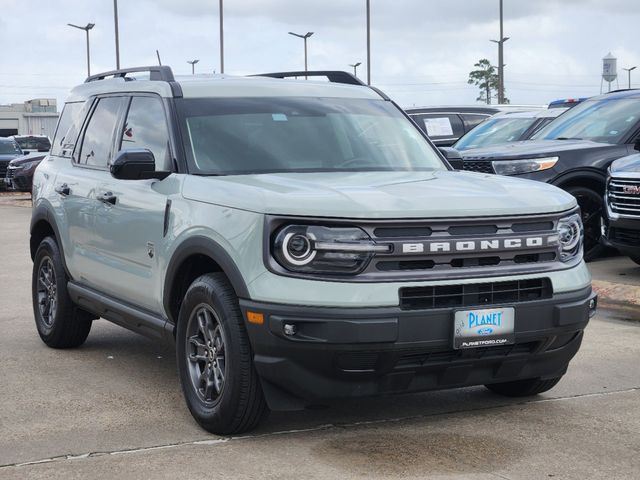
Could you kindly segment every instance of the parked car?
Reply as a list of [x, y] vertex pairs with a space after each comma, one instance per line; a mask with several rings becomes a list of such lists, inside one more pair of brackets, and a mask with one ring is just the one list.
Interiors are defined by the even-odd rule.
[[[10, 161], [15, 158], [24, 155], [24, 154], [18, 145], [13, 139], [0, 137], [0, 178], [4, 179], [6, 175], [8, 166]], [[0, 188], [4, 188], [6, 183], [0, 181]]]
[[32, 188], [32, 180], [36, 168], [46, 156], [42, 154], [31, 154], [15, 158], [9, 162], [4, 181], [7, 188], [13, 190], [26, 192], [30, 192]]
[[515, 176], [546, 182], [560, 187], [575, 196], [581, 209], [585, 232], [585, 258], [589, 260], [598, 256], [604, 248], [600, 241], [601, 233], [600, 219], [604, 211], [604, 199], [607, 169], [613, 161], [634, 152], [634, 144], [640, 137], [640, 90], [625, 90], [597, 96], [586, 100], [554, 120], [536, 134], [530, 140], [462, 151], [464, 170]]
[[543, 127], [569, 109], [567, 108], [554, 108], [533, 111], [513, 112], [505, 112], [499, 113], [484, 121], [458, 140], [453, 147], [460, 151], [476, 148], [486, 147], [499, 144], [529, 139]]
[[450, 147], [461, 137], [488, 118], [502, 111], [518, 111], [535, 109], [535, 106], [506, 105], [488, 105], [482, 106], [477, 105], [473, 106], [440, 106], [416, 108], [410, 108], [405, 110], [418, 125], [429, 137], [437, 147]]
[[606, 204], [606, 214], [603, 219], [602, 231], [604, 244], [618, 249], [621, 253], [630, 257], [635, 263], [640, 264], [640, 154], [636, 153], [613, 162], [610, 167], [607, 185]]
[[[175, 343], [179, 377], [187, 406], [199, 424], [213, 433], [230, 434], [255, 428], [269, 410], [299, 409], [336, 399], [479, 385], [506, 396], [531, 396], [556, 386], [578, 349], [597, 302], [582, 254], [582, 226], [575, 199], [562, 190], [539, 182], [453, 171], [443, 155], [389, 98], [346, 72], [304, 72], [308, 77], [327, 76], [332, 82], [279, 80], [301, 72], [253, 77], [175, 77], [168, 66], [154, 66], [98, 74], [73, 90], [62, 112], [50, 156], [36, 168], [30, 246], [33, 262], [32, 293], [35, 324], [43, 342], [53, 348], [77, 347], [87, 339], [93, 320], [102, 317], [137, 332]], [[444, 151], [453, 163], [462, 161], [452, 149]]]
[[48, 152], [51, 148], [51, 144], [50, 140], [47, 136], [43, 135], [15, 135], [11, 137], [17, 142], [21, 149], [25, 154], [29, 153], [38, 152]]

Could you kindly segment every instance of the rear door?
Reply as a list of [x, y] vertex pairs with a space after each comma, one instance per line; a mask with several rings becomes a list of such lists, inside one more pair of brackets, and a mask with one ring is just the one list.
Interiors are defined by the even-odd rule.
[[[169, 194], [175, 193], [171, 176], [164, 180], [117, 180], [106, 171], [101, 174], [97, 192], [98, 198], [102, 200], [98, 206], [96, 222], [97, 250], [100, 266], [102, 292], [156, 313], [161, 312], [159, 289], [158, 257], [156, 251], [160, 252], [164, 236], [164, 220]], [[128, 98], [126, 115], [118, 128], [116, 151], [132, 148], [144, 148], [153, 152], [156, 162], [156, 170], [169, 170], [173, 167], [167, 119], [162, 99], [155, 95], [141, 95]]]

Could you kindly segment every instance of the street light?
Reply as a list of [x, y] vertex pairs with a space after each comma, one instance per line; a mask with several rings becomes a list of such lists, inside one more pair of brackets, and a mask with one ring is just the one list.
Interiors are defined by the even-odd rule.
[[195, 60], [187, 61], [188, 64], [191, 64], [192, 70], [192, 75], [195, 75], [195, 63], [196, 65], [199, 61], [199, 59], [193, 59]]
[[221, 74], [224, 74], [224, 45], [223, 22], [223, 0], [219, 0], [219, 33], [220, 41], [219, 39], [220, 53], [220, 68]]
[[119, 36], [118, 15], [118, 11], [117, 0], [114, 0], [114, 18], [115, 38], [115, 42], [116, 64], [116, 69], [119, 70], [120, 68], [119, 41]]
[[95, 24], [91, 23], [89, 23], [84, 27], [69, 23], [67, 25], [77, 29], [84, 30], [86, 33], [86, 44], [87, 64], [87, 68], [88, 76], [90, 76], [90, 56], [89, 33], [89, 29], [90, 31], [93, 27], [94, 29]]
[[637, 67], [638, 66], [634, 66], [629, 68], [624, 68], [622, 69], [628, 72], [628, 88], [631, 89], [631, 71], [635, 70]]
[[[303, 35], [292, 32], [287, 32], [291, 35], [296, 37], [301, 38], [304, 40], [304, 69], [306, 73], [308, 70], [308, 64], [307, 59], [308, 61], [307, 48], [307, 42], [308, 38], [312, 36], [314, 32], [307, 32], [307, 33]], [[307, 76], [305, 76], [305, 79], [307, 79]]]
[[500, 26], [500, 40], [489, 40], [492, 42], [498, 44], [498, 103], [503, 105], [504, 101], [504, 66], [503, 51], [504, 43], [511, 37], [504, 37], [503, 28], [503, 0], [499, 0]]
[[350, 67], [353, 67], [354, 71], [354, 76], [358, 77], [357, 76], [357, 67], [361, 65], [361, 62], [358, 62], [354, 64], [349, 64]]

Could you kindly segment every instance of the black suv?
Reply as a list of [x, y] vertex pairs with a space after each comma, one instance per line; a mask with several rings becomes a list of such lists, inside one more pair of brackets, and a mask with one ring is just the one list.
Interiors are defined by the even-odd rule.
[[600, 221], [603, 211], [603, 203], [608, 167], [615, 160], [634, 152], [634, 145], [640, 138], [640, 90], [622, 90], [588, 99], [556, 119], [535, 135], [532, 140], [510, 143], [479, 149], [472, 149], [462, 152], [464, 170], [510, 175], [546, 182], [562, 188], [575, 196], [581, 208], [585, 232], [585, 259], [589, 260], [598, 256], [604, 247], [600, 241], [601, 234]]

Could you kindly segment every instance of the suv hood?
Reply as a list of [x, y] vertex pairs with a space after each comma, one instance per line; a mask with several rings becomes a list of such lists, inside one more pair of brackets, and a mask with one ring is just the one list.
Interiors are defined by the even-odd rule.
[[464, 160], [478, 160], [502, 158], [507, 159], [529, 158], [542, 157], [569, 151], [574, 151], [615, 148], [619, 148], [619, 146], [610, 144], [593, 142], [584, 140], [526, 140], [492, 146], [484, 148], [469, 149], [460, 152]]
[[183, 187], [183, 196], [189, 199], [267, 214], [315, 217], [356, 218], [432, 218], [471, 217], [551, 213], [569, 210], [576, 205], [574, 197], [557, 188], [540, 182], [487, 174], [452, 171], [430, 172], [393, 172], [291, 173], [212, 177], [186, 176]]
[[634, 174], [633, 177], [638, 177], [640, 174], [640, 154], [634, 154], [619, 159], [615, 161], [611, 164], [610, 170], [613, 175], [622, 173], [623, 174]]
[[46, 154], [35, 155], [33, 154], [29, 154], [15, 158], [14, 159], [10, 161], [10, 165], [13, 166], [18, 166], [27, 163], [40, 160], [40, 161], [45, 158]]

